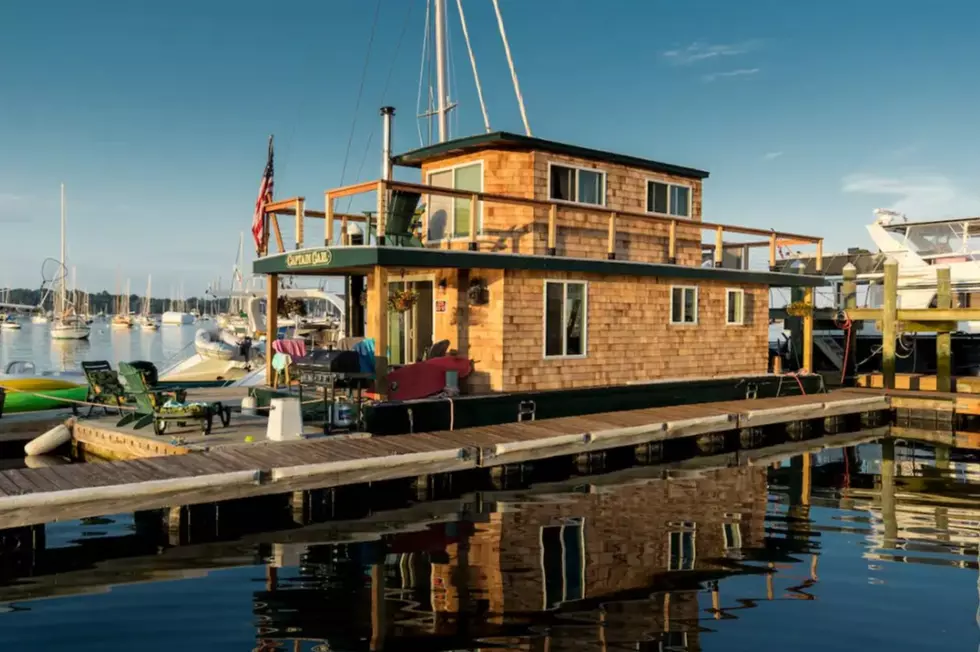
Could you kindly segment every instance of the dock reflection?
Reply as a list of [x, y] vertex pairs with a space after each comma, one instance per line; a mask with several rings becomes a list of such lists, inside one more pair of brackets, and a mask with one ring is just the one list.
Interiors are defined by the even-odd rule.
[[199, 577], [217, 568], [257, 566], [265, 580], [250, 587], [256, 649], [437, 650], [488, 648], [507, 650], [698, 650], [721, 626], [771, 602], [835, 599], [821, 583], [827, 536], [854, 535], [864, 543], [854, 549], [870, 563], [911, 563], [977, 569], [977, 530], [980, 525], [980, 460], [975, 452], [940, 443], [888, 438], [870, 443], [866, 435], [852, 438], [865, 443], [839, 447], [793, 455], [781, 448], [773, 455], [718, 456], [506, 492], [488, 492], [379, 512], [360, 519], [297, 524], [287, 496], [190, 507], [188, 531], [176, 542], [166, 530], [167, 512], [146, 512], [85, 523], [82, 535], [58, 542], [56, 526], [3, 532], [1, 601], [17, 609], [32, 609], [30, 600], [94, 592], [130, 582]]

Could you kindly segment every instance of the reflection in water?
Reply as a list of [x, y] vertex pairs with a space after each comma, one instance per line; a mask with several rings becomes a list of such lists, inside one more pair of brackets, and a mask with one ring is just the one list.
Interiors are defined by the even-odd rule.
[[[356, 650], [666, 650], [808, 648], [893, 649], [953, 648], [976, 644], [978, 491], [979, 465], [974, 454], [946, 447], [892, 440], [801, 455], [774, 463], [670, 472], [652, 466], [624, 481], [602, 475], [524, 492], [492, 492], [377, 514], [359, 521], [297, 524], [288, 495], [192, 507], [186, 512], [186, 532], [169, 532], [164, 510], [10, 531], [2, 539], [0, 601], [9, 603], [10, 613], [0, 613], [0, 640], [47, 649], [128, 649], [139, 636], [141, 648]], [[84, 621], [89, 635], [81, 641], [50, 623]], [[314, 491], [313, 501], [326, 501], [328, 494]]]

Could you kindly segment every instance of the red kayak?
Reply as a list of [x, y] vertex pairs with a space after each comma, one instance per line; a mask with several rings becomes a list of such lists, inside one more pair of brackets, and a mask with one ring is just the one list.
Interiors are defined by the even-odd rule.
[[457, 371], [460, 379], [465, 378], [472, 370], [472, 362], [467, 358], [459, 356], [443, 356], [404, 366], [389, 373], [387, 377], [389, 388], [389, 398], [393, 400], [408, 400], [424, 398], [440, 393], [446, 387], [446, 371]]

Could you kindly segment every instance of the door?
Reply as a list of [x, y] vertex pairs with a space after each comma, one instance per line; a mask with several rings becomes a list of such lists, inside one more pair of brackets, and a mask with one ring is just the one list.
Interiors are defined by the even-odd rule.
[[414, 290], [417, 294], [415, 302], [410, 309], [403, 311], [390, 309], [388, 317], [389, 331], [389, 364], [401, 365], [408, 364], [421, 360], [426, 352], [432, 346], [434, 333], [433, 306], [434, 289], [432, 280], [422, 280], [418, 281], [393, 281], [389, 283], [389, 292], [398, 292], [406, 290]]

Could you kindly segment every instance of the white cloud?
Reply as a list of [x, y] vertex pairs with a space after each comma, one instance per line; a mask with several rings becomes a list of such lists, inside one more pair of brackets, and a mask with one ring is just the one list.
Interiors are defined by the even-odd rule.
[[762, 44], [757, 40], [748, 40], [743, 42], [728, 44], [709, 44], [701, 42], [695, 42], [685, 47], [669, 50], [662, 53], [664, 58], [675, 65], [686, 65], [710, 59], [740, 55], [758, 49]]
[[739, 69], [723, 72], [706, 74], [702, 76], [702, 80], [706, 82], [711, 82], [718, 79], [742, 77], [754, 75], [760, 72], [760, 68], [749, 68], [747, 69]]
[[939, 174], [908, 174], [893, 176], [864, 173], [848, 175], [842, 181], [842, 191], [846, 193], [859, 193], [896, 198], [888, 208], [905, 214], [914, 219], [935, 219], [977, 216], [980, 212], [980, 197], [972, 192], [961, 187], [954, 180]]
[[779, 158], [783, 155], [783, 151], [772, 151], [765, 153], [762, 160], [769, 161]]

